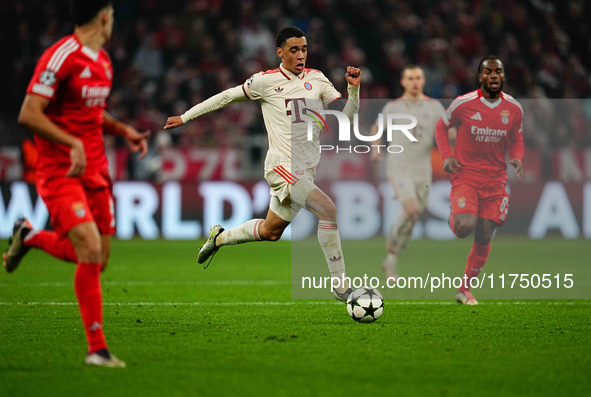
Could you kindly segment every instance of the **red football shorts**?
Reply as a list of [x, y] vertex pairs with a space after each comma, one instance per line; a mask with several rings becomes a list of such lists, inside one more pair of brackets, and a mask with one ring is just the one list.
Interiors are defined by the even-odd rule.
[[80, 224], [88, 222], [96, 222], [101, 235], [112, 235], [115, 231], [115, 222], [111, 179], [107, 170], [86, 174], [82, 177], [70, 178], [53, 174], [46, 176], [38, 173], [36, 184], [37, 190], [47, 206], [53, 228], [60, 236], [66, 236], [69, 230]]
[[453, 185], [451, 190], [450, 197], [452, 216], [459, 214], [474, 214], [479, 218], [492, 220], [500, 225], [504, 224], [508, 215], [509, 201], [509, 196], [505, 189], [505, 185], [501, 183], [494, 183], [488, 184], [472, 182], [464, 182]]

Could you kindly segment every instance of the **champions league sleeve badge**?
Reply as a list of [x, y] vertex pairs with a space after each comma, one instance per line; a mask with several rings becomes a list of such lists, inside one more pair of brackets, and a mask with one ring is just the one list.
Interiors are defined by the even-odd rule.
[[46, 70], [40, 74], [39, 79], [39, 80], [43, 85], [48, 86], [52, 86], [56, 81], [56, 77], [54, 72], [49, 70]]

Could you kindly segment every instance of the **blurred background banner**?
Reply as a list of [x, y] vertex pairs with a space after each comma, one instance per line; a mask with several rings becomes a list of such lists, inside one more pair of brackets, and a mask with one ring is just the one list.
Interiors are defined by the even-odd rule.
[[[127, 239], [137, 236], [146, 239], [194, 239], [206, 236], [210, 225], [217, 224], [229, 227], [266, 214], [269, 201], [269, 190], [266, 181], [252, 183], [225, 181], [213, 181], [187, 183], [172, 181], [158, 184], [142, 181], [119, 181], [114, 184], [117, 237]], [[524, 235], [534, 239], [556, 236], [566, 239], [591, 238], [591, 181], [580, 184], [567, 184], [557, 181], [516, 185], [512, 187], [509, 217], [504, 227], [497, 230], [498, 235]], [[386, 235], [398, 215], [401, 204], [394, 197], [388, 182], [376, 183], [365, 181], [339, 181], [318, 185], [332, 196], [339, 214], [339, 230], [344, 240], [362, 240]], [[2, 183], [2, 199], [0, 203], [0, 238], [10, 237], [15, 219], [21, 216], [29, 217], [34, 227], [45, 227], [48, 221], [47, 211], [42, 201], [37, 197], [34, 187], [23, 182]], [[444, 240], [454, 238], [446, 222], [449, 212], [449, 182], [441, 180], [433, 184], [430, 197], [429, 213], [413, 229], [413, 239], [425, 238]], [[315, 235], [317, 222], [312, 213], [302, 210], [283, 238], [298, 240]]]
[[[104, 137], [114, 183], [119, 238], [201, 238], [208, 227], [219, 220], [227, 226], [267, 212], [268, 188], [262, 179], [267, 140], [259, 103], [239, 102], [169, 132], [161, 130], [167, 116], [179, 114], [211, 95], [240, 84], [256, 72], [277, 67], [274, 35], [284, 25], [296, 25], [305, 31], [309, 46], [307, 66], [323, 71], [341, 93], [346, 93], [345, 68], [348, 64], [362, 67], [361, 97], [383, 102], [401, 96], [400, 71], [410, 62], [422, 66], [426, 79], [425, 93], [447, 105], [453, 98], [477, 88], [477, 64], [485, 54], [499, 54], [506, 69], [505, 91], [517, 98], [524, 108], [524, 179], [518, 183], [510, 171], [511, 205], [508, 223], [497, 233], [526, 235], [533, 239], [555, 234], [564, 238], [591, 238], [591, 99], [590, 79], [591, 61], [590, 6], [583, 0], [560, 4], [550, 1], [408, 1], [292, 1], [288, 2], [171, 0], [166, 2], [127, 0], [115, 2], [115, 33], [105, 47], [114, 62], [114, 84], [107, 111], [140, 130], [152, 130], [149, 155], [139, 162], [120, 137]], [[0, 49], [6, 56], [0, 67], [0, 171], [2, 198], [0, 209], [0, 237], [8, 237], [15, 217], [26, 214], [38, 228], [46, 225], [47, 215], [33, 188], [35, 151], [31, 133], [15, 121], [37, 58], [49, 46], [72, 31], [67, 1], [49, 2], [30, 0], [0, 3]], [[364, 154], [323, 153], [317, 181], [335, 200], [343, 217], [356, 200], [367, 200], [358, 208], [367, 211], [366, 225], [352, 219], [339, 220], [344, 239], [361, 239], [383, 234], [398, 211], [380, 165], [372, 164]], [[415, 228], [416, 237], [451, 238], [446, 224], [449, 186], [438, 151], [432, 150], [434, 180], [428, 216]], [[302, 238], [313, 233], [310, 220], [303, 212], [296, 221], [301, 223], [293, 238]]]

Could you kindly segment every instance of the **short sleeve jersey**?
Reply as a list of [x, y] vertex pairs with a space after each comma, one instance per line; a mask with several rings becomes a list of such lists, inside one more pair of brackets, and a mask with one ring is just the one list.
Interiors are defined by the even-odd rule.
[[278, 68], [254, 74], [242, 86], [245, 96], [252, 100], [260, 100], [265, 126], [268, 134], [269, 148], [265, 162], [265, 170], [284, 164], [288, 169], [293, 168], [307, 169], [316, 166], [320, 160], [319, 145], [319, 136], [320, 128], [313, 123], [313, 134], [312, 139], [308, 140], [308, 124], [306, 115], [307, 109], [315, 111], [321, 110], [331, 102], [342, 97], [322, 72], [314, 69], [306, 69], [298, 75], [293, 74], [281, 65]]
[[[417, 126], [408, 131], [418, 140], [412, 143], [403, 133], [393, 133], [390, 145], [400, 145], [404, 150], [400, 153], [386, 154], [386, 164], [388, 175], [413, 177], [430, 180], [432, 172], [431, 163], [431, 150], [433, 146], [435, 130], [435, 125], [446, 110], [438, 100], [426, 97], [425, 99], [418, 99], [414, 100], [402, 98], [386, 103], [382, 111], [382, 119], [385, 126], [388, 114], [406, 114], [413, 115], [417, 120]], [[405, 119], [401, 124], [409, 123]]]
[[[96, 52], [82, 44], [74, 34], [63, 38], [45, 51], [39, 60], [27, 89], [27, 93], [41, 96], [51, 101], [45, 110], [46, 116], [67, 133], [74, 135], [83, 141], [87, 161], [86, 172], [90, 172], [105, 169], [108, 164], [104, 149], [103, 130], [103, 113], [111, 89], [113, 72], [111, 61], [105, 50]], [[38, 151], [37, 166], [38, 172], [63, 173], [70, 167], [69, 147], [56, 143], [35, 135], [35, 139]]]
[[506, 167], [506, 155], [509, 148], [518, 142], [523, 143], [523, 110], [519, 102], [506, 93], [502, 93], [496, 101], [490, 102], [482, 96], [481, 91], [477, 90], [456, 98], [449, 107], [441, 119], [447, 127], [457, 127], [457, 135], [454, 155], [461, 165], [456, 174], [452, 174], [450, 178], [452, 183], [463, 180], [479, 182], [506, 182], [507, 178]]

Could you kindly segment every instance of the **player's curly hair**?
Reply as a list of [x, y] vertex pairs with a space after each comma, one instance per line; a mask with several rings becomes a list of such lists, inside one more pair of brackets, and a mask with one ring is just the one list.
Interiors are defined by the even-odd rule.
[[113, 4], [112, 0], [70, 0], [70, 5], [71, 13], [73, 21], [76, 26], [80, 26], [85, 24], [91, 21], [99, 12], [99, 11], [108, 6]]
[[299, 38], [305, 36], [305, 34], [301, 29], [294, 26], [291, 26], [283, 28], [278, 32], [276, 39], [276, 41], [277, 47], [281, 47], [289, 38], [294, 37]]
[[478, 65], [478, 74], [479, 76], [482, 72], [483, 64], [485, 61], [491, 60], [495, 60], [502, 64], [504, 70], [504, 66], [501, 60], [498, 56], [494, 55], [488, 55], [481, 59], [481, 60]]

